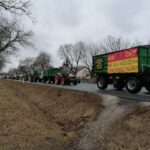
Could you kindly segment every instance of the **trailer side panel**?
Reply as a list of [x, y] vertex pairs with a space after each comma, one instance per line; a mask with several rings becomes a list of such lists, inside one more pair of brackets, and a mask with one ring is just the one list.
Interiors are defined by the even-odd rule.
[[139, 71], [142, 73], [150, 73], [150, 48], [140, 47], [138, 52], [139, 56]]
[[105, 55], [98, 55], [93, 57], [93, 73], [98, 73], [96, 74], [103, 73], [107, 73], [108, 67], [108, 58], [107, 54]]
[[127, 50], [117, 52], [110, 54], [108, 54], [108, 73], [112, 74], [113, 73], [138, 73], [138, 55], [137, 53], [138, 49], [136, 48], [132, 48]]

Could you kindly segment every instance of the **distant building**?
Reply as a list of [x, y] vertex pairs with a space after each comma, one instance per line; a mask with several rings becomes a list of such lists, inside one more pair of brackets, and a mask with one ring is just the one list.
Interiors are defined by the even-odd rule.
[[86, 68], [81, 69], [80, 71], [78, 71], [76, 76], [81, 79], [90, 79], [90, 73], [88, 69]]

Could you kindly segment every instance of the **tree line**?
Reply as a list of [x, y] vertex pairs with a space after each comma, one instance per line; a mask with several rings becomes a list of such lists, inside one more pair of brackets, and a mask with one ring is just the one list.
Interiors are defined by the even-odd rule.
[[22, 60], [21, 59], [18, 67], [19, 68], [12, 68], [9, 70], [9, 74], [14, 74], [14, 75], [22, 73], [27, 73], [31, 74], [33, 72], [38, 70], [41, 71], [51, 66], [51, 55], [48, 53], [44, 52], [40, 52], [40, 54], [36, 57], [29, 57]]
[[68, 64], [72, 71], [74, 71], [76, 74], [80, 65], [88, 69], [91, 75], [92, 75], [92, 57], [98, 54], [102, 54], [110, 52], [117, 51], [123, 49], [125, 49], [136, 46], [142, 43], [140, 43], [140, 42], [136, 40], [136, 41], [132, 43], [128, 40], [124, 40], [122, 37], [108, 36], [101, 41], [97, 43], [89, 43], [83, 42], [81, 41], [74, 44], [70, 44], [60, 45], [59, 49], [58, 50], [58, 55], [64, 62], [68, 63]]
[[26, 16], [29, 18], [33, 21], [32, 13], [31, 13], [30, 9], [31, 5], [32, 5], [30, 1], [16, 0], [0, 0], [0, 42], [0, 69], [2, 69], [7, 61], [8, 61], [9, 56], [13, 54], [19, 50], [22, 46], [28, 46], [33, 44], [32, 42], [33, 32], [29, 30], [27, 31], [24, 30], [22, 26], [23, 26], [20, 22], [21, 17]]

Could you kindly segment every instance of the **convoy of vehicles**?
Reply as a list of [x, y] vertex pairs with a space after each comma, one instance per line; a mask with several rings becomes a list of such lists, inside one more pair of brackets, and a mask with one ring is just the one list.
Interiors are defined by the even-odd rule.
[[70, 67], [64, 66], [63, 67], [57, 68], [50, 67], [50, 68], [43, 70], [38, 69], [24, 72], [25, 73], [15, 74], [11, 74], [7, 75], [7, 77], [5, 78], [20, 80], [34, 82], [40, 82], [52, 84], [71, 85], [69, 84], [78, 85], [76, 84], [80, 82], [79, 81], [75, 76], [74, 74], [71, 74], [71, 72], [69, 68]]
[[101, 55], [94, 56], [93, 59], [93, 73], [98, 75], [97, 84], [98, 88], [103, 90], [107, 88], [108, 84], [113, 84], [116, 89], [119, 90], [123, 89], [125, 87], [128, 92], [132, 93], [136, 93], [140, 91], [142, 87], [145, 87], [149, 92], [150, 90], [150, 45], [147, 45], [143, 46], [139, 46], [127, 49], [109, 53]]
[[[106, 89], [109, 84], [113, 84], [114, 88], [118, 89], [116, 90], [121, 90], [125, 87], [128, 92], [132, 93], [136, 93], [140, 91], [142, 87], [145, 87], [150, 93], [150, 45], [146, 45], [142, 46], [139, 46], [127, 49], [100, 55], [93, 56], [93, 66], [92, 70], [93, 72], [93, 76], [96, 75], [97, 77], [97, 84], [98, 88], [103, 90]], [[33, 82], [37, 82], [37, 81], [45, 83], [55, 84], [68, 85], [72, 84], [74, 85], [78, 85], [76, 84], [81, 82], [80, 81], [75, 75], [71, 74], [69, 67], [65, 66], [58, 68], [50, 68], [43, 70], [38, 69], [26, 72], [26, 73], [15, 74], [10, 74], [7, 78], [19, 80], [23, 80]]]

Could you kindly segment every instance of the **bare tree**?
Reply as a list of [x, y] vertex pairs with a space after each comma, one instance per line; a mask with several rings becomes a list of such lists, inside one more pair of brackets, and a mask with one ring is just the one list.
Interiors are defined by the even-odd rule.
[[35, 58], [33, 57], [28, 57], [23, 60], [20, 60], [20, 61], [19, 65], [22, 66], [26, 66], [26, 68], [31, 68], [35, 60]]
[[[0, 21], [0, 55], [1, 59], [3, 57], [1, 60], [1, 64], [3, 64], [2, 66], [4, 66], [5, 61], [4, 60], [3, 54], [6, 56], [12, 54], [21, 48], [19, 47], [21, 46], [30, 45], [30, 47], [32, 42], [31, 37], [33, 36], [33, 32], [29, 31], [27, 31], [27, 32], [20, 28], [19, 23], [20, 25], [19, 21], [13, 18], [7, 17], [4, 18], [3, 14], [1, 14]], [[18, 16], [26, 15], [27, 16], [33, 19], [31, 16], [30, 8], [31, 4], [31, 2], [30, 1], [18, 0], [0, 0], [0, 11], [5, 12], [9, 12]], [[6, 14], [5, 16], [7, 16]], [[13, 20], [15, 21], [12, 21]], [[3, 63], [2, 62], [3, 60]]]
[[102, 52], [103, 53], [115, 51], [128, 48], [132, 46], [132, 44], [128, 41], [130, 40], [126, 40], [122, 39], [122, 37], [109, 36], [107, 37], [103, 40], [100, 42], [100, 48]]
[[5, 66], [6, 58], [2, 55], [0, 55], [0, 70]]
[[78, 67], [81, 62], [82, 57], [85, 50], [85, 43], [81, 41], [79, 42], [75, 44], [74, 44], [73, 48], [74, 46], [73, 53], [74, 57], [75, 69], [75, 73], [77, 73]]
[[49, 54], [45, 52], [41, 52], [37, 57], [33, 65], [42, 69], [43, 70], [49, 66], [51, 62], [51, 58], [50, 54]]
[[19, 72], [18, 68], [10, 68], [8, 72], [8, 73], [13, 75], [17, 75]]
[[90, 73], [90, 74], [92, 78], [92, 57], [96, 55], [99, 48], [100, 47], [96, 44], [84, 44], [84, 49], [83, 47], [84, 50], [82, 54], [82, 62], [84, 67], [87, 68]]
[[0, 0], [0, 7], [7, 11], [8, 11], [14, 14], [21, 15], [25, 15], [30, 16], [31, 13], [29, 7], [30, 9], [31, 3], [30, 1], [16, 0]]
[[[131, 47], [135, 47], [141, 45], [143, 45], [143, 43], [137, 39], [135, 39], [135, 40], [131, 45]], [[149, 44], [148, 42], [147, 44]]]
[[73, 44], [71, 44], [61, 45], [58, 50], [58, 54], [60, 57], [60, 58], [64, 60], [65, 63], [66, 61], [69, 66], [72, 72], [73, 71], [74, 71], [76, 75], [78, 68], [78, 67], [81, 62], [82, 56], [83, 51], [84, 53], [84, 44], [81, 40], [80, 42]]
[[5, 51], [6, 53], [11, 54], [17, 50], [18, 50], [20, 46], [31, 45], [32, 45], [31, 38], [33, 36], [33, 32], [30, 31], [26, 32], [20, 29], [19, 25], [18, 25], [17, 21], [10, 22], [6, 19], [2, 18], [4, 19], [1, 19], [0, 30], [0, 54]]
[[63, 59], [66, 63], [67, 62], [71, 70], [73, 71], [74, 65], [74, 48], [72, 44], [67, 44], [65, 45], [61, 45], [58, 50], [58, 54], [62, 60]]
[[92, 64], [92, 57], [96, 52], [97, 49], [96, 45], [92, 44], [90, 45], [89, 43], [89, 45], [81, 41], [80, 42], [73, 44], [75, 45], [71, 44], [67, 44], [59, 47], [58, 53], [60, 57], [60, 58], [64, 60], [64, 62], [67, 62], [67, 65], [68, 63], [72, 71], [75, 71], [73, 72], [77, 73], [79, 65], [81, 65], [87, 68], [90, 72], [91, 74]]
[[18, 68], [17, 72], [18, 70], [18, 73], [30, 73], [34, 70], [33, 65], [33, 64], [35, 60], [35, 58], [33, 57], [28, 57], [23, 60], [20, 60]]

